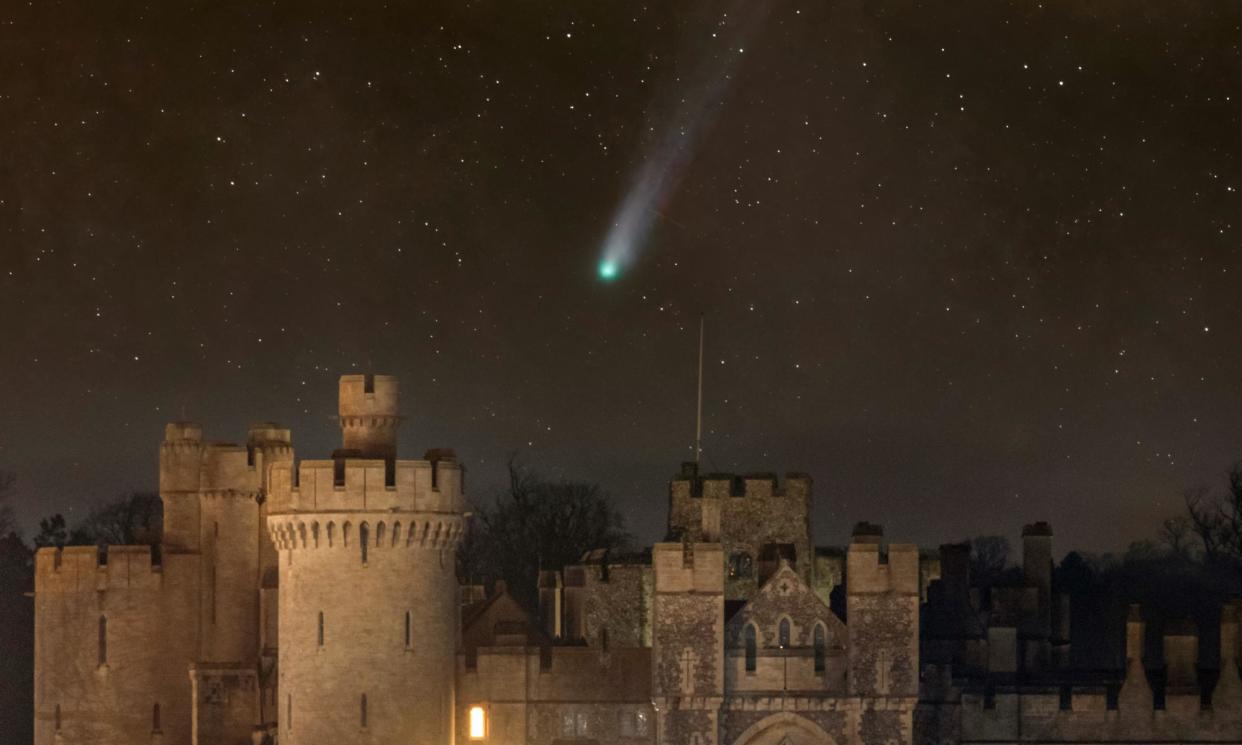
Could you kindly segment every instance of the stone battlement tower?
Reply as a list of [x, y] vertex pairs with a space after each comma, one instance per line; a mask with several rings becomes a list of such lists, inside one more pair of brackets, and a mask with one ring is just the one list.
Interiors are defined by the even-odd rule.
[[454, 553], [463, 525], [462, 470], [450, 450], [430, 451], [425, 460], [397, 460], [398, 384], [392, 376], [348, 375], [340, 379], [340, 423], [344, 445], [328, 460], [278, 464], [272, 468], [267, 528], [279, 553], [279, 737], [282, 745], [314, 745], [331, 742], [442, 744], [453, 738], [457, 600]]

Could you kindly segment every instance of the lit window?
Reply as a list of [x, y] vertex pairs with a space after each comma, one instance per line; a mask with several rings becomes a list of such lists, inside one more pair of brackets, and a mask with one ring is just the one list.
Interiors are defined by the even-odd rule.
[[481, 740], [485, 738], [486, 730], [486, 715], [483, 706], [472, 706], [469, 711], [469, 738], [472, 740]]

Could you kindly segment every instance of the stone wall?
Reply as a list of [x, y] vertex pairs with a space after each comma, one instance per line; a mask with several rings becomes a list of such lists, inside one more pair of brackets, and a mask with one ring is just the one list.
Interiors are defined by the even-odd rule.
[[35, 598], [35, 745], [127, 745], [150, 741], [158, 733], [166, 743], [189, 744], [191, 735], [191, 699], [188, 669], [198, 653], [199, 557], [191, 554], [174, 554], [153, 565], [151, 547], [109, 546], [105, 564], [95, 546], [39, 550], [36, 555]]
[[704, 503], [711, 503], [713, 511], [719, 514], [719, 541], [722, 546], [724, 562], [735, 568], [743, 561], [742, 556], [749, 557], [750, 570], [726, 572], [725, 595], [731, 599], [743, 599], [751, 596], [760, 584], [760, 554], [766, 544], [786, 544], [793, 547], [795, 570], [807, 581], [811, 580], [814, 561], [810, 521], [811, 479], [803, 474], [788, 474], [783, 490], [779, 488], [774, 474], [735, 476], [729, 474], [712, 474], [701, 477], [674, 479], [670, 484], [669, 530], [693, 542], [715, 539], [703, 533]]
[[603, 630], [607, 630], [607, 643], [609, 647], [649, 647], [651, 643], [653, 575], [650, 564], [616, 564], [608, 565], [595, 564], [582, 567], [584, 580], [582, 609], [583, 637], [589, 646], [603, 647]]
[[[269, 516], [269, 525], [281, 554], [279, 604], [279, 732], [281, 745], [314, 745], [331, 742], [354, 742], [364, 737], [380, 742], [402, 741], [416, 745], [439, 745], [449, 739], [454, 707], [453, 693], [458, 621], [457, 587], [453, 551], [462, 525], [459, 514], [355, 513], [277, 513]], [[434, 526], [426, 543], [422, 539], [428, 525]]]
[[[457, 741], [468, 742], [470, 708], [477, 706], [485, 710], [489, 743], [527, 743], [541, 745], [578, 738], [578, 732], [600, 743], [618, 743], [622, 745], [653, 742], [655, 727], [650, 695], [651, 675], [651, 649], [642, 648], [615, 649], [605, 653], [586, 647], [554, 647], [541, 649], [524, 645], [479, 647], [473, 667], [468, 665], [463, 654], [459, 661], [458, 682]], [[566, 737], [566, 719], [571, 721], [575, 734]]]

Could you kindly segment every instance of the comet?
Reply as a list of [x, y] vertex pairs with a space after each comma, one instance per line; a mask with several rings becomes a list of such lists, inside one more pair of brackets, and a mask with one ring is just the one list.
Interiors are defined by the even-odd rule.
[[717, 22], [693, 25], [694, 30], [710, 38], [710, 53], [701, 56], [687, 87], [688, 93], [678, 96], [670, 103], [652, 107], [671, 114], [649, 117], [648, 131], [659, 134], [644, 147], [628, 189], [617, 205], [603, 241], [597, 272], [600, 280], [608, 282], [618, 279], [638, 258], [646, 246], [657, 217], [684, 229], [680, 223], [665, 216], [666, 208], [693, 158], [697, 145], [720, 111], [746, 51], [746, 44], [761, 26], [768, 7], [768, 1], [736, 0]]

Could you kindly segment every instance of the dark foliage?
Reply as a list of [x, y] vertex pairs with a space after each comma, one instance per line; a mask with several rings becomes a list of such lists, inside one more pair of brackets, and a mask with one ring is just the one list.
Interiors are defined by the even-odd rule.
[[36, 547], [76, 545], [154, 545], [160, 542], [162, 531], [162, 502], [157, 494], [134, 492], [98, 506], [78, 525], [69, 530], [63, 515], [55, 514], [40, 521], [40, 532], [33, 538]]
[[31, 742], [33, 738], [32, 724], [33, 698], [33, 603], [29, 594], [33, 587], [33, 554], [14, 529], [11, 507], [8, 503], [12, 496], [15, 482], [12, 472], [0, 471], [0, 543], [0, 732], [4, 741]]
[[469, 533], [458, 554], [458, 571], [464, 582], [485, 582], [503, 579], [509, 591], [518, 601], [532, 611], [536, 608], [538, 575], [541, 570], [553, 570], [579, 562], [585, 552], [595, 549], [618, 550], [629, 541], [623, 519], [610, 495], [596, 484], [546, 480], [511, 460], [509, 466], [510, 481], [508, 489], [499, 494], [492, 505], [479, 508], [472, 517]]

